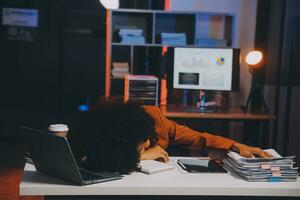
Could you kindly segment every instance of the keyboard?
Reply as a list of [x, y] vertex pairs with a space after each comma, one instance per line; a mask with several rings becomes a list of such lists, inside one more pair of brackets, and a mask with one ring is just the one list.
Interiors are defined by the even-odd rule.
[[103, 179], [105, 178], [99, 175], [94, 174], [84, 170], [80, 170], [80, 173], [82, 178], [84, 182], [91, 183], [100, 182], [98, 181]]
[[100, 172], [95, 173], [87, 171], [83, 169], [79, 169], [82, 179], [84, 184], [90, 184], [103, 182], [108, 181], [114, 180], [121, 179], [123, 176], [119, 174], [110, 172]]

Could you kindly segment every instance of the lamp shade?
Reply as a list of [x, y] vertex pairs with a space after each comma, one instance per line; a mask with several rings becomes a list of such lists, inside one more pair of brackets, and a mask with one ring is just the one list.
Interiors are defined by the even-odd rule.
[[119, 0], [99, 0], [102, 5], [107, 9], [118, 9], [119, 7]]
[[261, 61], [263, 57], [263, 56], [262, 52], [258, 51], [250, 51], [247, 55], [245, 59], [246, 63], [249, 65], [256, 65], [261, 62]]

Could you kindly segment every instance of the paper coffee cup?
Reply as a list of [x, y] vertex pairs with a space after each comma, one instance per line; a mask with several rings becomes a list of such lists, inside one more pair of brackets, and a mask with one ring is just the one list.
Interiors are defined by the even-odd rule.
[[48, 130], [52, 132], [56, 135], [62, 137], [66, 137], [69, 130], [68, 126], [64, 124], [53, 124], [49, 126], [48, 129]]

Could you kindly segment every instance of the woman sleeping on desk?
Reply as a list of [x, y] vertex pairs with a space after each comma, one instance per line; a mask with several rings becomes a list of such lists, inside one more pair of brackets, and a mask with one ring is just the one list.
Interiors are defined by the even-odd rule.
[[225, 151], [232, 150], [238, 152], [241, 156], [249, 157], [258, 156], [266, 158], [271, 157], [269, 154], [256, 147], [251, 147], [223, 137], [195, 131], [185, 126], [180, 125], [164, 117], [159, 108], [155, 106], [141, 106], [135, 103], [124, 103], [116, 99], [110, 99], [112, 100], [100, 101], [90, 109], [80, 121], [80, 127], [74, 129], [70, 131], [69, 138], [74, 154], [79, 158], [84, 158], [86, 164], [89, 169], [98, 171], [112, 171], [124, 173], [128, 173], [135, 170], [138, 162], [141, 160], [160, 159], [166, 162], [170, 160], [166, 149], [169, 144], [182, 145], [192, 150], [212, 150], [209, 156], [215, 160], [222, 160]]

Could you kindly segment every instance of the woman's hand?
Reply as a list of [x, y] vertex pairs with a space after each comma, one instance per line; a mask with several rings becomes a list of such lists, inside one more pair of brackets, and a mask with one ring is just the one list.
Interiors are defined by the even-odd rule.
[[237, 151], [241, 156], [249, 158], [254, 158], [252, 157], [258, 156], [264, 158], [270, 158], [273, 156], [268, 153], [257, 147], [253, 147], [249, 146], [239, 143], [234, 143], [231, 148], [231, 150]]
[[162, 148], [160, 146], [156, 145], [157, 146], [151, 147], [149, 148], [140, 154], [140, 159], [143, 160], [147, 160], [162, 159], [164, 163], [169, 161], [169, 157], [167, 152]]

